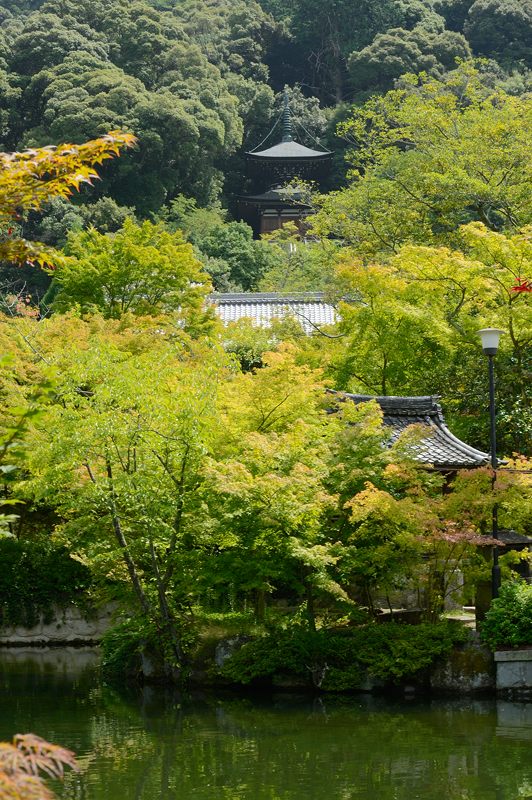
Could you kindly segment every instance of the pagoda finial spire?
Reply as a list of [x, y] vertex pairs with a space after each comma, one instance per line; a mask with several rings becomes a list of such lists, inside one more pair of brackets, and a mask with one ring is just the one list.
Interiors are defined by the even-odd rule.
[[290, 104], [288, 86], [285, 85], [284, 92], [284, 104], [282, 126], [282, 142], [289, 142], [293, 141], [292, 113], [290, 108]]

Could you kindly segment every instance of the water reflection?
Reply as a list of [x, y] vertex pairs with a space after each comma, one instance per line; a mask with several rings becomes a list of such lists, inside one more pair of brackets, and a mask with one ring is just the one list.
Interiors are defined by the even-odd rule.
[[215, 800], [408, 800], [513, 800], [532, 797], [532, 705], [484, 700], [456, 701], [392, 701], [368, 696], [321, 698], [280, 694], [255, 698], [201, 693], [186, 697], [171, 691], [149, 688], [139, 691], [115, 689], [101, 684], [95, 666], [95, 654], [86, 653], [78, 658], [57, 650], [50, 652], [0, 654], [0, 738], [10, 737], [14, 731], [31, 730], [75, 749], [81, 756], [83, 775], [69, 777], [63, 793], [64, 800]]

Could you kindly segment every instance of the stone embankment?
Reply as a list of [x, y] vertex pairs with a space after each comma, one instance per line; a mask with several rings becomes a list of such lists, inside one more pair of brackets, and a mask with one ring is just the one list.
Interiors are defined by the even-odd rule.
[[495, 652], [496, 676], [496, 686], [499, 693], [515, 698], [532, 700], [532, 648], [514, 650], [500, 650]]
[[92, 645], [99, 643], [103, 635], [115, 621], [116, 611], [116, 606], [111, 603], [103, 607], [88, 612], [72, 605], [53, 611], [51, 622], [42, 617], [36, 625], [30, 628], [18, 625], [5, 627], [0, 630], [0, 647], [13, 646], [19, 647], [51, 645], [55, 646]]
[[[404, 688], [411, 693], [430, 691], [435, 694], [463, 695], [492, 694], [496, 692], [510, 699], [527, 700], [532, 699], [532, 649], [498, 651], [494, 654], [481, 643], [476, 632], [471, 631], [467, 642], [455, 648], [447, 658], [436, 663], [420, 682], [408, 681]], [[0, 629], [0, 647], [29, 648], [61, 648], [72, 652], [72, 648], [98, 645], [104, 634], [116, 621], [116, 605], [109, 604], [89, 613], [73, 605], [56, 610], [52, 621], [42, 619], [33, 627], [13, 626]], [[235, 636], [218, 642], [206, 663], [194, 665], [192, 671], [192, 682], [202, 685], [218, 685], [211, 671], [221, 667], [225, 661], [248, 640], [249, 636]], [[272, 681], [274, 687], [307, 689], [311, 686], [299, 677], [288, 680], [286, 675]], [[373, 680], [368, 674], [357, 690], [364, 692], [380, 692], [384, 689], [382, 682]], [[148, 682], [159, 677], [147, 657], [142, 662], [140, 671]]]
[[430, 678], [430, 689], [437, 693], [460, 694], [473, 694], [494, 692], [496, 685], [496, 678], [493, 654], [486, 646], [482, 645], [476, 632], [470, 631], [469, 638], [466, 643], [453, 649], [449, 656], [435, 665], [431, 671]]

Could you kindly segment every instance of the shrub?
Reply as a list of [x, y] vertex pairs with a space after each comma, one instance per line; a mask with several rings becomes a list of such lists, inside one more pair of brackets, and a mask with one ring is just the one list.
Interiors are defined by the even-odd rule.
[[105, 633], [101, 641], [102, 655], [102, 667], [106, 676], [111, 679], [119, 679], [125, 676], [132, 677], [139, 677], [141, 672], [141, 656], [144, 649], [148, 647], [157, 649], [157, 632], [147, 619], [139, 616], [131, 618], [115, 626]]
[[[102, 666], [105, 676], [112, 681], [126, 678], [143, 680], [148, 678], [153, 682], [183, 680], [186, 676], [182, 664], [178, 664], [169, 636], [156, 623], [145, 616], [137, 615], [127, 619], [107, 631], [102, 638]], [[190, 628], [188, 621], [180, 620], [178, 624], [180, 643], [187, 654], [196, 640], [196, 635]], [[149, 665], [149, 675], [143, 669], [143, 661], [145, 667]]]
[[65, 548], [51, 544], [48, 540], [26, 541], [1, 537], [0, 542], [0, 559], [2, 566], [0, 573], [0, 625], [23, 625], [29, 627], [36, 625], [42, 615], [46, 621], [50, 621], [53, 606], [65, 606], [71, 602], [79, 601], [80, 597], [91, 586], [91, 573], [87, 567], [71, 557]]
[[454, 644], [465, 639], [466, 631], [462, 626], [446, 621], [435, 624], [426, 623], [416, 626], [399, 625], [395, 623], [371, 624], [343, 633], [335, 633], [325, 630], [311, 632], [303, 628], [295, 628], [262, 637], [246, 644], [229, 658], [221, 670], [223, 676], [238, 683], [246, 684], [258, 679], [271, 679], [274, 675], [283, 674], [304, 678], [314, 685], [330, 691], [339, 691], [358, 688], [366, 672], [386, 682], [393, 682], [413, 676], [429, 666], [437, 658], [449, 652]]
[[482, 639], [493, 650], [508, 647], [517, 647], [525, 645], [532, 645], [532, 586], [524, 582], [516, 581], [502, 584], [499, 597], [493, 600], [482, 627], [481, 634]]

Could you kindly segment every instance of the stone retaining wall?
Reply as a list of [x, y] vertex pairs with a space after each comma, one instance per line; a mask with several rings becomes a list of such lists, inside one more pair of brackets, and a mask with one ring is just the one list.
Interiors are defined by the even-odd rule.
[[474, 631], [470, 631], [468, 641], [462, 645], [455, 647], [448, 657], [434, 665], [431, 671], [430, 680], [430, 686], [434, 691], [452, 694], [473, 694], [493, 691], [495, 687], [495, 672], [492, 652], [481, 643], [478, 634]]
[[504, 650], [496, 651], [494, 655], [496, 666], [496, 686], [498, 691], [508, 693], [528, 694], [532, 695], [532, 649], [524, 650]]
[[11, 626], [0, 629], [0, 646], [28, 646], [86, 644], [97, 644], [112, 624], [116, 613], [116, 605], [108, 604], [89, 613], [72, 604], [62, 609], [56, 609], [51, 622], [45, 622], [42, 617], [37, 625], [31, 628], [27, 628], [23, 626]]

